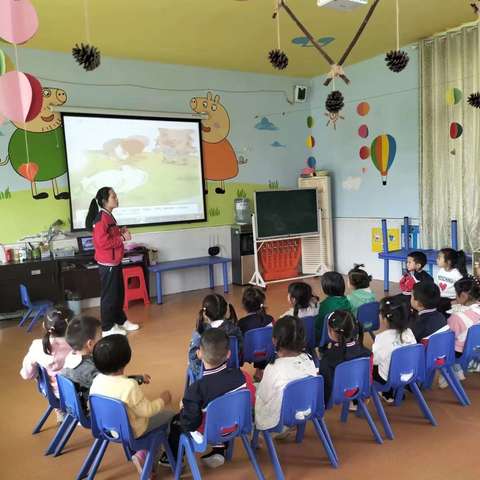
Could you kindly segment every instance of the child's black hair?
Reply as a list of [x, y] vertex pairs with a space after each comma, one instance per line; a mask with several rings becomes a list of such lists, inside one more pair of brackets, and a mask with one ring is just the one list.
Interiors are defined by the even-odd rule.
[[342, 275], [339, 273], [334, 271], [323, 273], [321, 280], [321, 285], [324, 292], [327, 296], [344, 296], [345, 292], [345, 282]]
[[357, 320], [351, 312], [344, 310], [336, 310], [328, 316], [328, 326], [335, 332], [338, 337], [340, 345], [345, 348], [347, 343], [358, 339], [359, 335], [359, 326]]
[[463, 250], [457, 251], [451, 248], [444, 248], [439, 251], [439, 254], [442, 254], [446, 263], [448, 264], [450, 268], [457, 268], [464, 278], [468, 276], [466, 265], [466, 256]]
[[202, 334], [205, 329], [205, 316], [211, 321], [220, 320], [224, 319], [229, 320], [234, 324], [237, 324], [238, 320], [234, 307], [230, 304], [226, 302], [225, 298], [219, 294], [210, 294], [205, 297], [202, 303], [202, 307], [199, 312], [196, 328], [198, 333]]
[[480, 300], [480, 278], [472, 276], [467, 276], [455, 282], [454, 287], [456, 292], [458, 296], [462, 293], [466, 293], [468, 296], [470, 301], [475, 301], [475, 302]]
[[276, 347], [277, 351], [281, 349], [299, 353], [299, 354], [305, 351], [306, 345], [306, 335], [303, 321], [295, 316], [287, 315], [282, 317], [274, 323], [272, 336], [276, 341]]
[[88, 340], [94, 340], [98, 332], [101, 328], [101, 324], [99, 320], [93, 316], [81, 315], [74, 318], [69, 324], [67, 328], [65, 337], [67, 342], [74, 351], [79, 351], [83, 349]]
[[202, 334], [200, 342], [200, 347], [204, 361], [209, 364], [216, 367], [227, 361], [229, 346], [229, 338], [224, 330], [217, 328], [212, 328], [207, 330]]
[[402, 334], [409, 328], [409, 306], [398, 297], [389, 297], [387, 296], [380, 301], [380, 312], [383, 318], [385, 318], [390, 328], [396, 330], [400, 335], [400, 340], [403, 344]]
[[267, 318], [265, 303], [266, 297], [264, 292], [261, 288], [253, 286], [249, 286], [244, 289], [242, 297], [242, 304], [246, 312], [250, 314], [256, 313], [258, 315], [262, 318], [262, 320]]
[[93, 223], [99, 211], [99, 208], [104, 208], [106, 203], [107, 203], [112, 189], [111, 187], [101, 187], [97, 192], [96, 196], [91, 201], [85, 222], [86, 230], [92, 231], [93, 227]]
[[417, 301], [426, 309], [433, 309], [438, 307], [441, 296], [439, 288], [434, 282], [423, 281], [415, 284], [412, 291], [413, 298]]
[[350, 284], [354, 289], [361, 289], [368, 288], [372, 280], [372, 276], [368, 274], [365, 270], [361, 269], [365, 266], [362, 264], [354, 264], [354, 267], [348, 272], [348, 276]]
[[127, 366], [131, 359], [131, 349], [127, 337], [121, 334], [114, 334], [103, 338], [95, 345], [93, 352], [93, 360], [96, 367], [102, 374], [108, 375], [117, 372]]
[[318, 297], [313, 295], [312, 287], [308, 283], [302, 282], [294, 282], [288, 285], [288, 293], [290, 297], [294, 300], [294, 310], [293, 315], [298, 316], [299, 310], [308, 308], [311, 304], [312, 300], [313, 299], [318, 301]]
[[407, 259], [408, 257], [412, 258], [415, 263], [421, 265], [422, 270], [425, 266], [427, 262], [427, 258], [425, 254], [425, 253], [418, 251], [412, 251], [407, 254]]
[[43, 352], [48, 355], [52, 354], [50, 339], [52, 337], [64, 337], [67, 329], [68, 324], [73, 317], [73, 312], [70, 310], [62, 306], [56, 306], [58, 307], [53, 307], [48, 310], [45, 315], [44, 326], [45, 332], [42, 339]]

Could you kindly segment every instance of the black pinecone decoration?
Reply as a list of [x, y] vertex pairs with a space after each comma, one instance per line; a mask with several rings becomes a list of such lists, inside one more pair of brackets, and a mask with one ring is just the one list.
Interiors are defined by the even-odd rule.
[[480, 92], [475, 92], [470, 95], [467, 100], [469, 104], [470, 105], [475, 108], [480, 108]]
[[269, 58], [270, 62], [273, 66], [274, 67], [280, 70], [281, 70], [285, 69], [288, 65], [289, 60], [288, 59], [287, 55], [282, 51], [278, 49], [274, 49], [269, 52]]
[[101, 61], [101, 55], [99, 49], [92, 45], [85, 44], [81, 43], [80, 46], [77, 43], [73, 49], [72, 47], [72, 54], [77, 63], [83, 67], [87, 71], [91, 71], [95, 69], [100, 65]]
[[389, 69], [393, 72], [398, 73], [405, 69], [409, 62], [409, 57], [406, 51], [399, 50], [391, 51], [386, 54], [385, 60]]
[[344, 98], [341, 92], [336, 90], [331, 92], [327, 97], [325, 104], [326, 110], [330, 113], [339, 113], [343, 109], [344, 105]]

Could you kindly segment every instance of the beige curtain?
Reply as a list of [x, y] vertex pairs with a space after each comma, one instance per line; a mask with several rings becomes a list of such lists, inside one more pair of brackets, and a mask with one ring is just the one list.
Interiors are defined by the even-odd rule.
[[[440, 248], [451, 245], [450, 232], [450, 219], [457, 219], [459, 246], [469, 251], [480, 249], [480, 109], [475, 109], [466, 102], [470, 94], [480, 90], [480, 46], [479, 31], [478, 26], [470, 26], [420, 42], [422, 128], [421, 185], [421, 213], [422, 217], [423, 245], [432, 248]], [[452, 105], [447, 104], [447, 91], [453, 87], [462, 92], [463, 98], [459, 103]], [[463, 133], [457, 140], [450, 137], [450, 126], [454, 121], [463, 127]]]

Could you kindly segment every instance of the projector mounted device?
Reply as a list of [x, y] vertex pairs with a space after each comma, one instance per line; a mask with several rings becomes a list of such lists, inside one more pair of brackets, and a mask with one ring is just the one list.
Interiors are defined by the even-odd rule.
[[368, 4], [368, 0], [317, 0], [317, 6], [322, 7], [326, 7], [331, 8], [342, 11], [349, 11], [353, 10], [357, 8]]

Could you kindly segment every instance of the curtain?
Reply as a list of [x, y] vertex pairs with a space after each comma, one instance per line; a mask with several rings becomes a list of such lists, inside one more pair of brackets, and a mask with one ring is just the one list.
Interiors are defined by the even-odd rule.
[[[440, 248], [451, 245], [450, 232], [450, 222], [452, 218], [458, 220], [458, 233], [459, 247], [471, 251], [480, 249], [480, 202], [479, 191], [480, 175], [480, 109], [473, 108], [467, 102], [469, 94], [480, 90], [479, 68], [480, 42], [478, 25], [467, 27], [422, 41], [420, 45], [421, 91], [421, 152], [420, 172], [422, 235], [423, 245], [429, 248]], [[455, 137], [459, 135], [459, 128], [451, 125], [457, 123], [464, 131], [458, 138], [451, 138], [451, 132]], [[459, 98], [459, 92], [462, 96], [461, 100], [455, 103]]]

